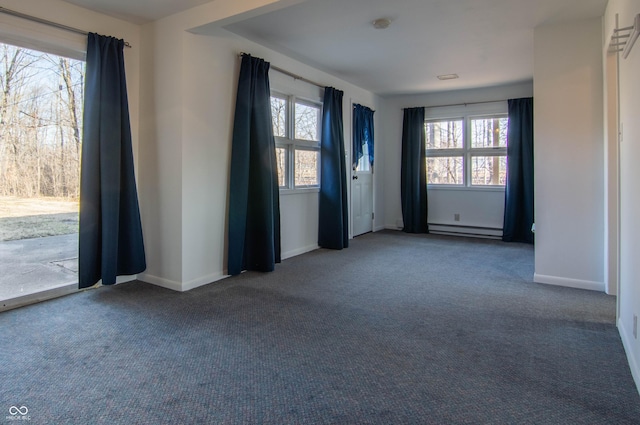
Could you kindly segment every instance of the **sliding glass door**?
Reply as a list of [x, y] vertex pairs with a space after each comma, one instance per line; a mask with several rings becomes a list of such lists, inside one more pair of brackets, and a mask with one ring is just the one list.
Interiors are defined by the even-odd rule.
[[0, 291], [0, 310], [73, 291], [77, 289], [78, 212], [84, 78], [84, 61], [0, 43], [0, 176]]

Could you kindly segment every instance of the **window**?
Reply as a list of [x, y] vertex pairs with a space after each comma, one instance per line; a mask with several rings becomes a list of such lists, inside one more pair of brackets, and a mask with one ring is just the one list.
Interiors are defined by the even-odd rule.
[[431, 121], [425, 123], [427, 156], [427, 180], [428, 184], [464, 185], [464, 180], [463, 119], [458, 120], [442, 121]]
[[369, 144], [365, 143], [363, 146], [363, 155], [357, 163], [354, 171], [363, 172], [372, 172], [371, 161], [369, 151]]
[[475, 187], [504, 186], [506, 181], [507, 153], [507, 135], [508, 119], [504, 114], [488, 116], [472, 116], [443, 120], [429, 120], [425, 122], [427, 166], [427, 182], [431, 185], [444, 185], [466, 187], [471, 186]]
[[79, 194], [80, 162], [84, 87], [84, 62], [43, 52], [0, 43], [0, 163], [0, 196], [12, 196], [29, 198], [52, 197], [78, 200]]
[[319, 184], [320, 136], [321, 105], [315, 102], [284, 95], [273, 93], [271, 97], [271, 106], [273, 125], [273, 130], [276, 141], [276, 153], [278, 173], [278, 181], [280, 189], [289, 190], [311, 188], [317, 188]]

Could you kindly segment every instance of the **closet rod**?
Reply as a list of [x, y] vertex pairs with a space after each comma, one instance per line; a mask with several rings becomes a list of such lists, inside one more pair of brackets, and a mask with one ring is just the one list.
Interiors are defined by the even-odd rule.
[[[76, 28], [61, 24], [51, 21], [36, 17], [9, 9], [0, 6], [0, 13], [9, 15], [31, 21], [46, 25], [71, 32], [83, 35], [88, 35], [88, 31], [81, 30]], [[125, 41], [124, 45], [129, 48], [132, 46], [127, 42]]]
[[[300, 76], [273, 65], [270, 65], [270, 68], [278, 72], [293, 78], [295, 80], [299, 80], [315, 86], [319, 88], [324, 89], [326, 86], [317, 83]], [[246, 55], [250, 55], [241, 51], [238, 55], [239, 58], [246, 54]]]

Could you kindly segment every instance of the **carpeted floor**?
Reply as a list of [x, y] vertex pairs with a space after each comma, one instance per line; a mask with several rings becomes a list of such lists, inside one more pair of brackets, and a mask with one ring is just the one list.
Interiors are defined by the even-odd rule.
[[177, 293], [140, 282], [101, 288], [0, 314], [3, 341], [0, 347], [0, 421], [12, 406], [26, 406], [32, 424], [640, 424], [640, 400], [614, 322], [615, 298], [599, 293], [534, 284], [532, 246], [439, 236], [416, 236], [387, 231], [358, 237], [346, 251], [320, 250], [285, 261], [271, 274], [248, 273], [185, 293]]

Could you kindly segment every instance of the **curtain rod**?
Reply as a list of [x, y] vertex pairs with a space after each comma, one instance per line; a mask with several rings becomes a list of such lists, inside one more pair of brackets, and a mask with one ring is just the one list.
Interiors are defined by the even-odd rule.
[[[88, 31], [81, 30], [76, 28], [61, 24], [51, 21], [36, 17], [9, 9], [0, 6], [0, 13], [6, 14], [34, 22], [40, 23], [49, 26], [83, 35], [88, 35]], [[125, 41], [124, 45], [130, 48], [132, 47], [129, 43]]]
[[[474, 102], [470, 102], [454, 104], [437, 105], [431, 106], [425, 106], [425, 108], [438, 108], [445, 107], [464, 106], [481, 104], [507, 102], [506, 101], [508, 100], [497, 100], [493, 101]], [[403, 109], [407, 109], [409, 108], [405, 108]]]
[[[299, 80], [315, 86], [319, 88], [323, 89], [327, 86], [323, 85], [322, 85], [293, 73], [290, 72], [276, 66], [270, 64], [270, 68], [285, 75], [292, 77], [295, 80]], [[246, 54], [246, 55], [250, 55], [244, 52], [241, 52], [237, 54], [239, 58]]]

